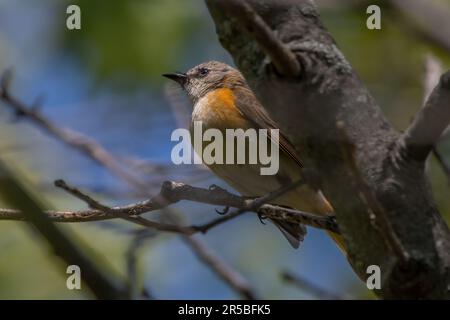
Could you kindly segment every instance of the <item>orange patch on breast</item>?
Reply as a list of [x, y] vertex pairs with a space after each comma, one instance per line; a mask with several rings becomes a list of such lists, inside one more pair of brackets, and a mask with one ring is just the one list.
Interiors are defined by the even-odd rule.
[[235, 96], [232, 90], [228, 88], [222, 88], [214, 90], [208, 96], [210, 111], [214, 114], [216, 118], [220, 119], [221, 123], [220, 127], [225, 128], [240, 128], [245, 129], [248, 127], [248, 123], [236, 105]]
[[[231, 89], [227, 88], [218, 88], [220, 89], [216, 89], [208, 94], [208, 99], [211, 107], [215, 109], [236, 109], [235, 102], [235, 97]], [[237, 111], [238, 110], [231, 110], [233, 111]], [[219, 111], [221, 110], [216, 110]]]
[[231, 129], [239, 128], [246, 129], [251, 125], [242, 114], [235, 104], [236, 100], [235, 96], [232, 90], [228, 88], [219, 88], [208, 93], [205, 97], [200, 100], [194, 109], [193, 114], [193, 121], [202, 121], [204, 125], [204, 128]]

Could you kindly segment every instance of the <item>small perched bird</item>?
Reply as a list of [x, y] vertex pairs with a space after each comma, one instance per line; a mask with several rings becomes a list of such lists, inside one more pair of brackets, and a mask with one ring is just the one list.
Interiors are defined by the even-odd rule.
[[[270, 117], [247, 84], [241, 73], [228, 65], [217, 61], [209, 61], [201, 64], [184, 73], [179, 72], [162, 75], [179, 83], [186, 92], [193, 104], [191, 134], [194, 121], [201, 121], [204, 130], [212, 128], [217, 129], [224, 133], [226, 129], [280, 129]], [[302, 163], [294, 148], [287, 138], [280, 131], [279, 138], [279, 169], [276, 175], [260, 175], [260, 164], [212, 164], [208, 167], [220, 178], [226, 182], [244, 196], [256, 197], [265, 195], [289, 183], [295, 182], [301, 178], [302, 170]], [[322, 215], [333, 215], [333, 208], [320, 191], [315, 190], [307, 185], [302, 185], [297, 188], [284, 194], [271, 203]], [[298, 247], [304, 236], [306, 228], [302, 225], [273, 220], [294, 248]], [[343, 243], [339, 235], [330, 232], [331, 236], [342, 250], [344, 250]]]

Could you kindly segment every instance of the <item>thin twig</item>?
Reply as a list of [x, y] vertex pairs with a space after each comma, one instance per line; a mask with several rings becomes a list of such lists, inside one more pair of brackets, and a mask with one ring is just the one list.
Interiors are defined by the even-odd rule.
[[[214, 227], [238, 216], [243, 212], [253, 211], [267, 218], [304, 224], [314, 227], [340, 233], [334, 216], [323, 216], [265, 203], [277, 198], [281, 193], [296, 187], [300, 182], [291, 185], [280, 189], [263, 197], [254, 199], [238, 196], [218, 187], [207, 189], [195, 187], [181, 183], [166, 181], [163, 185], [159, 194], [148, 200], [119, 207], [111, 207], [105, 206], [76, 188], [68, 186], [65, 182], [58, 180], [57, 185], [87, 203], [93, 209], [77, 211], [46, 211], [47, 217], [54, 222], [85, 222], [112, 219], [119, 217], [135, 223], [161, 231], [181, 233], [190, 235], [199, 232], [205, 233]], [[139, 215], [159, 209], [182, 200], [186, 200], [216, 205], [234, 207], [240, 209], [202, 225], [194, 225], [185, 227], [151, 221], [147, 219], [136, 219]], [[24, 215], [18, 210], [0, 208], [0, 220], [25, 220]], [[160, 197], [165, 198], [165, 202], [160, 201]]]
[[117, 211], [109, 207], [102, 204], [96, 200], [86, 194], [75, 188], [66, 184], [63, 180], [57, 180], [55, 183], [56, 186], [64, 190], [88, 204], [92, 208], [109, 214], [116, 218], [120, 218], [137, 224], [146, 227], [162, 231], [174, 232], [182, 234], [187, 235], [193, 234], [195, 232], [189, 227], [183, 227], [178, 225], [166, 224], [151, 221], [139, 216], [127, 214], [121, 211]]
[[283, 271], [281, 274], [283, 280], [288, 283], [297, 287], [300, 289], [312, 294], [316, 298], [324, 300], [344, 300], [344, 298], [336, 294], [329, 292], [324, 289], [319, 287], [306, 279], [287, 271]]

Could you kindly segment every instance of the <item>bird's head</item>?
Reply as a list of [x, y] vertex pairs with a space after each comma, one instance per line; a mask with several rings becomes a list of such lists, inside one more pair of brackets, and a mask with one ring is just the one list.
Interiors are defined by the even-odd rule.
[[187, 93], [190, 98], [194, 103], [212, 90], [219, 88], [233, 88], [240, 85], [246, 86], [245, 80], [239, 71], [224, 63], [214, 61], [210, 61], [198, 65], [192, 68], [185, 73], [179, 72], [164, 74], [162, 75], [177, 82], [178, 82]]

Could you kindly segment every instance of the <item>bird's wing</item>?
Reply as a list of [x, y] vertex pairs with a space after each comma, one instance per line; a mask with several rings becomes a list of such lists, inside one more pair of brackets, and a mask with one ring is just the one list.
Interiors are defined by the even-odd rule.
[[[279, 129], [279, 126], [273, 121], [259, 102], [253, 94], [249, 89], [245, 88], [240, 90], [235, 90], [235, 103], [238, 109], [246, 118], [254, 123], [256, 127], [263, 129], [268, 129], [269, 139], [270, 137], [270, 129]], [[279, 148], [292, 159], [301, 167], [304, 167], [294, 147], [280, 129], [279, 140]], [[243, 91], [246, 90], [247, 92]]]

